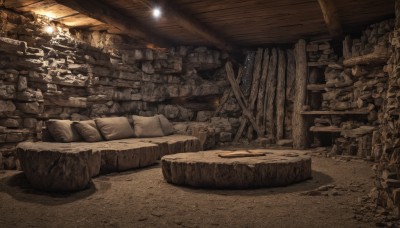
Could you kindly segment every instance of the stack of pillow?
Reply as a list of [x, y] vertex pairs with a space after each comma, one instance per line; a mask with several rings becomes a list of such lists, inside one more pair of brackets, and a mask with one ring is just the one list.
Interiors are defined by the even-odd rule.
[[[140, 138], [151, 137], [159, 137], [173, 134], [174, 130], [173, 126], [166, 117], [162, 115], [158, 115], [151, 117], [146, 117], [133, 115], [130, 120], [126, 117], [117, 117], [99, 118], [92, 120], [79, 121], [61, 120], [50, 120], [46, 122], [47, 128], [53, 139], [58, 142], [75, 142], [79, 141], [96, 142], [106, 140], [113, 140], [131, 138], [136, 137]], [[131, 123], [130, 122], [133, 122], [133, 128]]]

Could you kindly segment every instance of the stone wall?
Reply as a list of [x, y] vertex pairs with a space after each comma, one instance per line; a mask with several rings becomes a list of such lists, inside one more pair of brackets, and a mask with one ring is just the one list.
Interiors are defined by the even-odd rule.
[[326, 134], [333, 134], [334, 140], [330, 156], [342, 155], [357, 156], [374, 160], [375, 155], [372, 151], [372, 138], [377, 138], [376, 132], [379, 128], [382, 118], [387, 89], [388, 74], [386, 68], [386, 62], [390, 54], [389, 34], [393, 31], [394, 20], [386, 20], [369, 26], [362, 33], [361, 37], [354, 37], [346, 36], [341, 47], [343, 56], [339, 58], [333, 51], [330, 44], [326, 42], [310, 43], [307, 48], [310, 68], [309, 73], [309, 83], [308, 88], [310, 92], [308, 109], [325, 111], [328, 115], [320, 115], [313, 119], [312, 129], [315, 133], [314, 145], [319, 146], [325, 141], [320, 136]]
[[388, 89], [385, 97], [385, 101], [383, 107], [383, 113], [380, 117], [380, 127], [376, 134], [374, 141], [373, 153], [377, 162], [374, 166], [375, 175], [375, 188], [371, 191], [370, 195], [376, 202], [378, 206], [381, 206], [391, 212], [398, 218], [400, 218], [400, 138], [399, 131], [400, 118], [399, 120], [400, 112], [399, 100], [400, 96], [400, 74], [399, 70], [400, 60], [400, 1], [396, 0], [395, 12], [396, 16], [394, 31], [389, 36], [391, 56], [384, 70], [388, 73], [388, 81], [387, 85]]
[[[14, 147], [19, 142], [30, 139], [41, 140], [44, 121], [51, 118], [79, 120], [105, 116], [138, 114], [147, 116], [161, 113], [173, 121], [188, 122], [186, 129], [179, 127], [180, 133], [195, 134], [206, 130], [212, 132], [212, 139], [208, 139], [210, 147], [221, 141], [226, 142], [231, 141], [231, 135], [235, 130], [235, 119], [227, 117], [210, 120], [221, 95], [228, 85], [225, 76], [223, 62], [227, 55], [218, 51], [203, 47], [180, 47], [165, 49], [142, 49], [133, 39], [101, 32], [73, 31], [58, 24], [54, 24], [45, 18], [29, 14], [22, 15], [1, 9], [0, 17], [0, 168], [12, 169], [17, 167], [14, 156]], [[200, 128], [190, 121], [203, 121], [207, 128]], [[45, 26], [51, 26], [56, 29], [51, 35], [45, 32]]]

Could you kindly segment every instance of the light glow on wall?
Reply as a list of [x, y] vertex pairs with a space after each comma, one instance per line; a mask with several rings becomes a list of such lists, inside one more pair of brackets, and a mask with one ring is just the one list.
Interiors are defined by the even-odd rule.
[[51, 34], [54, 32], [54, 27], [50, 26], [46, 26], [45, 29], [46, 33]]
[[159, 7], [155, 7], [154, 9], [153, 7], [152, 13], [153, 17], [157, 19], [161, 17], [162, 13], [161, 9]]

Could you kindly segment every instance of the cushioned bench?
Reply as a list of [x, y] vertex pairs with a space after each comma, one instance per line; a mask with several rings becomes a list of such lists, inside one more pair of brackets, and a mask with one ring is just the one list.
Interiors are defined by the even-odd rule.
[[92, 177], [96, 176], [102, 173], [127, 170], [147, 166], [153, 164], [164, 155], [186, 152], [194, 152], [202, 150], [199, 140], [195, 137], [182, 135], [170, 135], [161, 137], [149, 138], [133, 138], [109, 141], [91, 142], [74, 142], [70, 143], [48, 142], [24, 142], [17, 145], [17, 155], [23, 169], [29, 182], [36, 188], [48, 191], [70, 191], [79, 190], [87, 187]]

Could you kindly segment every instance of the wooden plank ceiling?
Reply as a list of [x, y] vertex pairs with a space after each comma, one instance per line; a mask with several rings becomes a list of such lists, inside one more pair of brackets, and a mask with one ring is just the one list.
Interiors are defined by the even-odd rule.
[[[341, 26], [339, 30], [345, 32], [361, 31], [369, 23], [392, 17], [394, 13], [394, 0], [308, 0], [176, 0], [169, 0], [157, 1], [158, 5], [167, 10], [160, 19], [154, 19], [151, 15], [151, 10], [155, 5], [154, 1], [148, 0], [96, 0], [103, 6], [121, 14], [121, 18], [139, 23], [138, 28], [144, 29], [147, 35], [161, 37], [173, 44], [196, 45], [212, 45], [228, 49], [229, 45], [247, 47], [274, 44], [284, 44], [293, 43], [302, 38], [316, 39], [321, 38], [327, 38], [333, 35], [326, 17], [326, 13], [323, 8], [321, 2], [334, 3], [334, 15], [337, 19], [333, 24]], [[5, 7], [24, 12], [29, 11], [48, 16], [59, 22], [71, 27], [86, 28], [90, 30], [106, 30], [111, 33], [132, 35], [133, 33], [120, 28], [117, 24], [106, 23], [102, 16], [97, 17], [81, 10], [81, 14], [73, 4], [83, 0], [5, 0]], [[71, 8], [64, 6], [68, 4]]]

